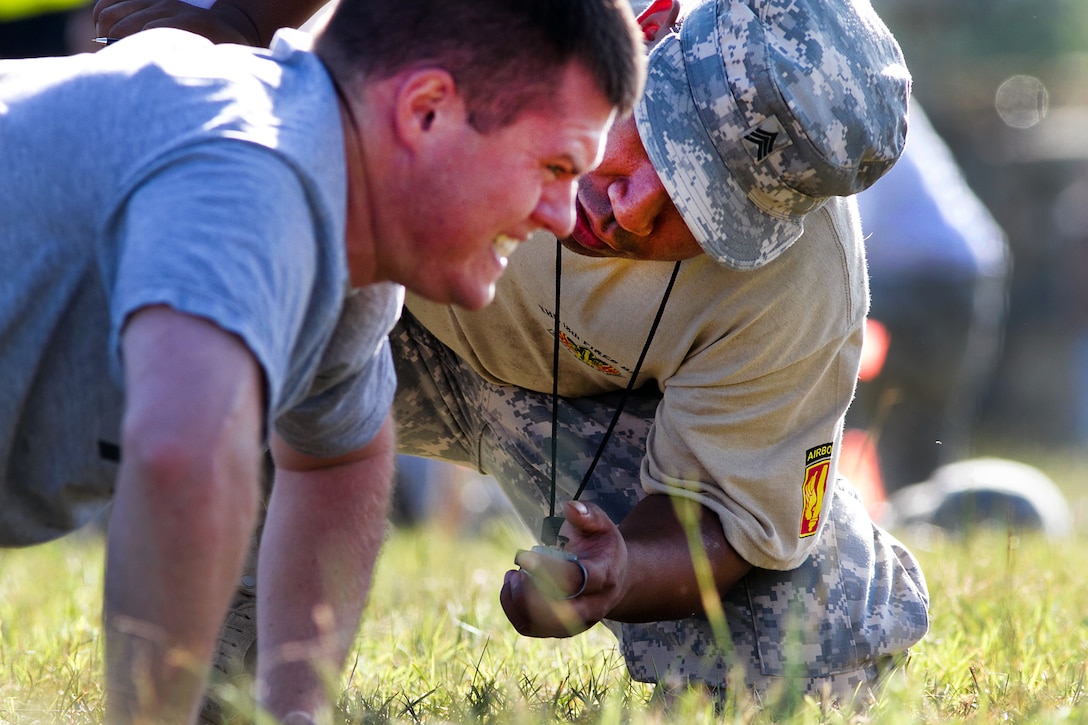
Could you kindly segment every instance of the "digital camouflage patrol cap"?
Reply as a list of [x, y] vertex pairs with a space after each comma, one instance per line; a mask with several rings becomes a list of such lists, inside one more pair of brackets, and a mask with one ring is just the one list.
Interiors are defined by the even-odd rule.
[[893, 165], [904, 147], [910, 78], [899, 45], [866, 0], [702, 0], [685, 16], [679, 29], [660, 39], [650, 53], [647, 81], [634, 115], [643, 144], [668, 193], [704, 251], [719, 262], [737, 270], [755, 269], [775, 259], [802, 234], [804, 217], [832, 196], [848, 196], [867, 188]]

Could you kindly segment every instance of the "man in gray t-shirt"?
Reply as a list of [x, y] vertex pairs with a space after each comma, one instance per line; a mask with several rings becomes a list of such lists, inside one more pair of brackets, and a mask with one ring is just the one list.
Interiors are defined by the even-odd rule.
[[[394, 443], [389, 414], [395, 383], [387, 339], [407, 287], [427, 298], [477, 309], [489, 302], [511, 246], [537, 229], [570, 232], [575, 179], [596, 164], [613, 117], [630, 109], [641, 87], [644, 60], [634, 17], [611, 3], [567, 0], [559, 17], [535, 18], [529, 10], [486, 1], [480, 7], [416, 0], [386, 13], [346, 0], [317, 40], [290, 30], [264, 50], [220, 44], [172, 28], [147, 31], [91, 55], [0, 63], [0, 434], [0, 546], [23, 546], [53, 539], [87, 522], [113, 499], [105, 588], [108, 722], [191, 721], [256, 516], [260, 451], [267, 442], [278, 465], [261, 564], [263, 704], [276, 716], [317, 717], [330, 707], [321, 673], [340, 665], [355, 632], [382, 531], [357, 524], [387, 506]], [[312, 620], [316, 607], [331, 611], [335, 644], [310, 661], [284, 661], [278, 650], [331, 634]], [[493, 42], [477, 24], [480, 11], [516, 30]], [[409, 6], [428, 21], [406, 28], [399, 12]], [[363, 30], [389, 40], [391, 46], [356, 42]]]

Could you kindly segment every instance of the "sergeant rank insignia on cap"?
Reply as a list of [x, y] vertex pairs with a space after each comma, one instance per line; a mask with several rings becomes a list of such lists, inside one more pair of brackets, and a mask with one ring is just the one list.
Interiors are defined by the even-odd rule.
[[761, 162], [771, 154], [784, 148], [791, 144], [790, 138], [783, 130], [777, 118], [772, 116], [762, 121], [751, 128], [742, 136], [747, 143], [745, 147], [755, 163]]

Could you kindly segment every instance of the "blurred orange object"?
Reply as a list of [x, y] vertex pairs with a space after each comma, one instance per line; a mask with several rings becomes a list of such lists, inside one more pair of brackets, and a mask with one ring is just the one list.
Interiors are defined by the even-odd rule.
[[850, 481], [858, 491], [868, 512], [875, 522], [881, 523], [887, 513], [888, 504], [881, 474], [875, 438], [865, 431], [857, 429], [849, 429], [844, 432], [838, 469], [839, 473]]
[[[878, 523], [885, 517], [888, 505], [876, 444], [876, 434], [864, 430], [849, 429], [844, 432], [838, 472], [847, 478], [858, 490], [871, 517]], [[867, 319], [859, 372], [859, 382], [867, 382], [877, 378], [885, 361], [891, 337], [884, 325], [873, 319]]]
[[884, 364], [890, 342], [890, 335], [884, 325], [878, 321], [870, 318], [866, 320], [864, 340], [862, 350], [859, 374], [859, 380], [864, 382], [872, 380], [878, 375]]

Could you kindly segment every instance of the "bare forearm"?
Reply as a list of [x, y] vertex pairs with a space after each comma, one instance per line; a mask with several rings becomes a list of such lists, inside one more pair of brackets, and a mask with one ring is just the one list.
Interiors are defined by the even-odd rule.
[[199, 702], [205, 671], [246, 551], [246, 543], [256, 515], [259, 450], [260, 377], [255, 361], [241, 342], [207, 322], [159, 308], [148, 308], [132, 316], [123, 337], [127, 403], [122, 447], [123, 459], [110, 523], [105, 591], [108, 722], [187, 722]]
[[627, 569], [623, 596], [607, 615], [611, 619], [628, 622], [646, 622], [685, 618], [704, 611], [707, 593], [701, 587], [696, 574], [696, 564], [705, 565], [717, 596], [721, 596], [751, 569], [726, 540], [718, 517], [709, 509], [689, 501], [676, 501], [691, 512], [690, 532], [678, 516], [672, 500], [665, 495], [652, 495], [643, 500], [619, 526], [628, 550]]
[[[191, 486], [182, 481], [166, 483], [136, 480], [142, 475], [131, 468], [119, 478], [119, 491], [111, 516], [105, 588], [105, 611], [110, 723], [127, 723], [139, 713], [156, 713], [161, 722], [188, 722], [202, 690], [215, 639], [244, 558], [249, 530], [255, 520], [257, 493], [257, 452], [254, 444], [250, 471], [236, 469], [228, 482], [193, 481]], [[216, 521], [190, 515], [201, 509], [219, 512]]]
[[369, 590], [374, 564], [383, 538], [391, 486], [393, 462], [392, 436], [388, 426], [380, 435], [378, 455], [324, 469], [300, 471], [278, 470], [261, 547], [258, 602], [261, 651], [259, 661], [260, 697], [267, 710], [281, 717], [293, 711], [319, 716], [331, 708], [328, 686], [337, 679], [354, 636]]

